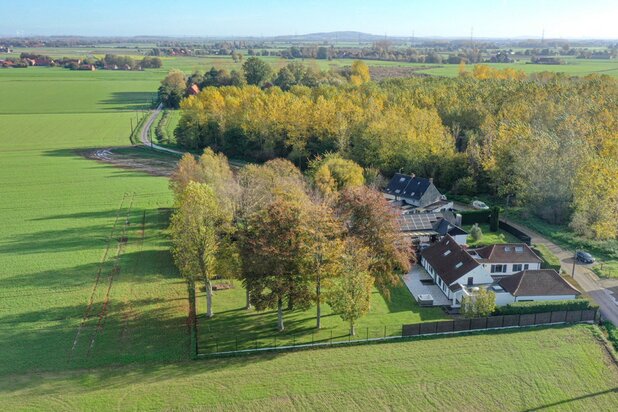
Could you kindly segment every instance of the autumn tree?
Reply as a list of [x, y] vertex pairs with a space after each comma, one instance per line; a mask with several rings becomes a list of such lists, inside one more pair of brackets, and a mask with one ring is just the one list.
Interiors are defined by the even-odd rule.
[[195, 280], [200, 278], [206, 285], [207, 313], [208, 318], [213, 317], [212, 298], [212, 278], [219, 268], [224, 267], [229, 256], [222, 255], [221, 251], [229, 252], [233, 249], [228, 245], [230, 228], [232, 216], [221, 209], [213, 189], [207, 185], [196, 182], [190, 182], [176, 200], [176, 210], [171, 219], [170, 230], [173, 245], [172, 250], [175, 263], [181, 273], [189, 281], [189, 288], [194, 290]]
[[345, 188], [358, 187], [363, 186], [365, 182], [363, 168], [353, 161], [345, 159], [338, 154], [330, 153], [323, 156], [319, 156], [312, 160], [309, 165], [308, 174], [316, 188], [326, 196], [331, 195]]
[[179, 197], [184, 191], [187, 186], [190, 182], [203, 182], [202, 170], [194, 155], [189, 153], [185, 153], [180, 160], [171, 175], [169, 185], [176, 197]]
[[161, 86], [159, 87], [158, 94], [160, 100], [166, 107], [173, 108], [179, 108], [181, 100], [184, 97], [187, 86], [186, 82], [187, 80], [185, 75], [183, 72], [174, 69], [170, 71], [166, 77], [161, 82]]
[[308, 308], [312, 300], [312, 295], [310, 287], [311, 279], [305, 271], [309, 256], [306, 245], [310, 238], [309, 232], [310, 220], [302, 199], [292, 199], [279, 196], [267, 205], [254, 213], [248, 218], [242, 231], [241, 252], [245, 287], [250, 291], [250, 300], [257, 310], [277, 309], [277, 326], [279, 331], [284, 331], [284, 322], [283, 315], [284, 303], [299, 308]]
[[373, 276], [376, 285], [386, 297], [390, 297], [390, 287], [399, 283], [398, 274], [407, 272], [410, 268], [410, 264], [414, 256], [409, 244], [400, 232], [395, 213], [380, 192], [364, 187], [345, 189], [338, 200], [339, 215], [345, 225], [347, 237], [355, 239], [368, 251], [371, 261], [368, 272]]
[[350, 79], [350, 83], [357, 86], [370, 81], [371, 79], [369, 68], [362, 60], [357, 60], [352, 63]]
[[354, 240], [349, 240], [346, 245], [344, 254], [341, 257], [341, 271], [340, 276], [330, 280], [329, 295], [329, 304], [335, 313], [339, 314], [340, 317], [350, 325], [350, 335], [354, 336], [356, 334], [355, 327], [356, 321], [369, 312], [371, 295], [374, 283], [374, 279], [370, 272], [371, 253], [359, 243]]

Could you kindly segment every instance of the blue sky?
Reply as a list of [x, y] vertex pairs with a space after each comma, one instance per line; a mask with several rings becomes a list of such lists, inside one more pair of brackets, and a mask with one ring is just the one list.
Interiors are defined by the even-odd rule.
[[226, 36], [236, 35], [266, 36], [284, 34], [299, 34], [328, 31], [352, 30], [390, 36], [428, 36], [469, 37], [472, 26], [476, 37], [510, 37], [529, 36], [540, 37], [544, 28], [546, 38], [618, 38], [618, 0], [336, 0], [254, 0], [218, 0], [0, 0], [0, 35], [63, 35], [121, 36], [144, 35]]

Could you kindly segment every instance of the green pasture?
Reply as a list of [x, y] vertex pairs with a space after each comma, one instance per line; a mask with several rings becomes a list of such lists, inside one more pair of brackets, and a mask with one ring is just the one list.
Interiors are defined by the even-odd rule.
[[[58, 370], [157, 359], [179, 360], [187, 357], [186, 310], [186, 287], [179, 279], [170, 259], [168, 242], [163, 231], [167, 223], [167, 208], [172, 205], [167, 180], [109, 166], [83, 157], [80, 152], [91, 148], [127, 145], [131, 120], [153, 95], [157, 82], [146, 73], [72, 72], [61, 69], [29, 68], [0, 71], [0, 209], [3, 218], [0, 236], [0, 374], [31, 371]], [[115, 263], [121, 236], [128, 240]], [[120, 270], [110, 279], [116, 265]], [[109, 244], [108, 258], [102, 259]], [[111, 230], [117, 219], [116, 231]]]
[[591, 326], [580, 325], [472, 335], [421, 339], [413, 341], [284, 353], [274, 353], [190, 362], [142, 364], [45, 374], [17, 374], [0, 377], [0, 399], [5, 410], [47, 410], [62, 411], [85, 410], [286, 410], [412, 410], [416, 411], [439, 410], [510, 411], [539, 410], [602, 411], [615, 410], [618, 403], [618, 369], [594, 335], [595, 329]]

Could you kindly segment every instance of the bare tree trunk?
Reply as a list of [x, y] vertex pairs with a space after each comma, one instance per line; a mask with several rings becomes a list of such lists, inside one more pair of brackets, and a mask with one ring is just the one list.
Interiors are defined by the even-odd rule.
[[316, 325], [317, 329], [321, 329], [321, 276], [319, 275], [317, 276], [316, 285], [316, 312], [317, 310], [316, 317]]
[[355, 336], [356, 335], [354, 322], [352, 320], [350, 323], [350, 334], [351, 336]]
[[209, 278], [206, 278], [205, 282], [206, 290], [207, 310], [206, 317], [210, 319], [213, 315], [212, 302], [212, 284]]
[[245, 309], [248, 310], [252, 309], [252, 306], [250, 300], [250, 292], [247, 286], [246, 291], [246, 304]]
[[284, 331], [283, 314], [283, 302], [281, 298], [278, 298], [277, 306], [278, 316], [278, 329], [280, 332]]

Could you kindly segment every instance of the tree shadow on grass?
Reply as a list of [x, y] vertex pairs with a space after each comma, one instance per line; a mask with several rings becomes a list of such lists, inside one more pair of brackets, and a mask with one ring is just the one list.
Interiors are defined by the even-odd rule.
[[104, 107], [104, 109], [117, 111], [118, 110], [123, 110], [127, 111], [134, 110], [146, 110], [152, 108], [153, 101], [156, 97], [156, 92], [129, 92], [113, 92], [108, 99], [100, 100], [99, 103], [104, 106], [113, 106], [111, 107]]

